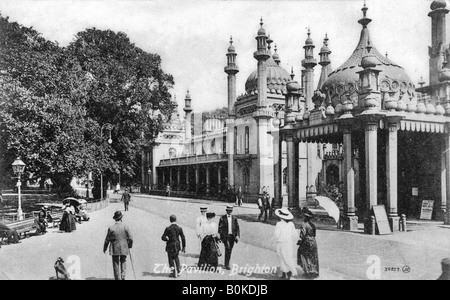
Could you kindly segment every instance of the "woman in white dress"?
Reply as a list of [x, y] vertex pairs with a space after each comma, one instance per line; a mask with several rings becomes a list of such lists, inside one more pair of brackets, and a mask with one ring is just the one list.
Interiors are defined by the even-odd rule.
[[201, 251], [198, 264], [199, 268], [204, 268], [212, 271], [217, 270], [218, 264], [218, 256], [217, 243], [220, 239], [218, 232], [218, 228], [217, 223], [213, 220], [215, 216], [215, 213], [210, 213], [206, 213], [206, 217], [208, 221], [203, 225], [203, 233], [204, 237], [201, 243]]
[[282, 272], [282, 279], [289, 279], [293, 276], [297, 276], [296, 263], [296, 258], [294, 255], [294, 249], [298, 235], [295, 228], [294, 224], [292, 221], [294, 217], [291, 212], [285, 208], [275, 210], [275, 213], [281, 220], [276, 224], [274, 237], [276, 244], [276, 249], [279, 260], [280, 265]]

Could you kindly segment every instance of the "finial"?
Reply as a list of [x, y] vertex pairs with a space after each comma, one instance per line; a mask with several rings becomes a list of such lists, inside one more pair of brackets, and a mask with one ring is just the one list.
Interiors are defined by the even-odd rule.
[[291, 66], [291, 75], [290, 73], [291, 80], [293, 80], [295, 76], [294, 72], [293, 71], [293, 66]]
[[230, 44], [234, 43], [233, 42], [232, 36], [230, 36]]
[[385, 55], [386, 58], [388, 58], [388, 52], [386, 52]]
[[324, 42], [325, 47], [326, 46], [328, 46], [328, 42], [329, 40], [326, 32]]
[[425, 82], [422, 75], [420, 78], [420, 81], [417, 83], [419, 84], [421, 88], [425, 85]]
[[261, 28], [263, 24], [263, 19], [261, 15], [260, 22]]
[[308, 29], [308, 33], [307, 31], [308, 37], [311, 35], [310, 28], [310, 27], [306, 28]]
[[277, 52], [277, 44], [275, 44], [274, 51]]
[[268, 43], [268, 50], [272, 49], [271, 48], [271, 43], [273, 43], [273, 41], [270, 37], [270, 34], [268, 34], [267, 45]]
[[371, 53], [370, 52], [372, 48], [370, 38], [368, 38], [367, 47], [366, 45], [367, 53]]
[[368, 9], [366, 5], [366, 0], [364, 0], [364, 5], [362, 9], [363, 13], [363, 16], [366, 17], [366, 14]]

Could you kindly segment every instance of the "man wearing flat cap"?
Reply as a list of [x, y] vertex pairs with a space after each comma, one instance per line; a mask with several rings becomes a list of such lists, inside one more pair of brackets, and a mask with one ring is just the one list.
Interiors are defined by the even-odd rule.
[[116, 221], [114, 225], [108, 228], [108, 232], [105, 239], [103, 251], [105, 254], [109, 244], [109, 253], [112, 257], [113, 264], [114, 276], [115, 280], [125, 280], [126, 270], [126, 259], [129, 254], [133, 244], [133, 239], [129, 227], [122, 223], [122, 219], [123, 215], [120, 211], [116, 211], [113, 218]]
[[226, 214], [220, 218], [218, 232], [219, 230], [220, 237], [225, 247], [225, 259], [224, 268], [230, 271], [230, 266], [229, 266], [232, 250], [236, 242], [237, 244], [240, 237], [240, 231], [238, 221], [236, 217], [232, 216], [233, 206], [228, 205], [226, 209]]

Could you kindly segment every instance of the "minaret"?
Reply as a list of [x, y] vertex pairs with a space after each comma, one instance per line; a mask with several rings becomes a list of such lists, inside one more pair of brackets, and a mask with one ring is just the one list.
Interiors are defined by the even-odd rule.
[[227, 58], [227, 66], [223, 69], [228, 75], [228, 113], [230, 116], [234, 116], [234, 103], [236, 100], [236, 74], [240, 71], [236, 63], [236, 57], [237, 55], [234, 48], [233, 43], [232, 37], [230, 37], [230, 45], [226, 54]]
[[185, 119], [185, 136], [186, 152], [187, 154], [191, 154], [191, 118], [192, 114], [191, 101], [191, 97], [189, 93], [189, 90], [187, 90], [187, 93], [185, 97], [185, 106], [183, 110], [184, 110], [186, 114]]
[[305, 58], [302, 62], [302, 65], [305, 69], [305, 89], [304, 91], [306, 103], [306, 107], [311, 111], [314, 107], [312, 103], [312, 98], [314, 90], [314, 68], [317, 64], [317, 62], [314, 58], [313, 50], [315, 46], [311, 37], [310, 38], [311, 33], [308, 27], [308, 37], [305, 42], [304, 48], [305, 50]]
[[328, 38], [326, 33], [323, 45], [319, 54], [320, 56], [320, 61], [319, 63], [322, 67], [320, 79], [317, 88], [319, 91], [320, 89], [330, 73], [332, 72], [329, 56], [331, 53], [330, 49], [328, 47]]
[[261, 26], [257, 33], [256, 39], [257, 41], [257, 51], [254, 52], [254, 57], [258, 62], [257, 66], [258, 80], [258, 96], [257, 107], [266, 107], [267, 97], [267, 70], [266, 61], [270, 56], [269, 51], [267, 48], [267, 43], [268, 37], [266, 36], [266, 32], [263, 26], [263, 22], [262, 17], [260, 23]]
[[224, 70], [228, 75], [228, 117], [226, 120], [226, 143], [228, 158], [228, 184], [233, 187], [235, 183], [234, 180], [234, 144], [238, 141], [234, 141], [234, 125], [235, 117], [234, 104], [236, 100], [236, 74], [240, 71], [236, 63], [236, 55], [235, 49], [232, 43], [233, 43], [232, 37], [230, 37], [230, 45], [226, 54], [227, 58], [227, 65]]
[[442, 57], [443, 48], [446, 44], [446, 15], [450, 11], [446, 9], [446, 0], [440, 0], [438, 1], [433, 1], [430, 7], [432, 11], [428, 15], [432, 20], [432, 45], [429, 49], [429, 58], [430, 84], [431, 86], [439, 83], [438, 74], [442, 67], [443, 63], [443, 55]]
[[[250, 132], [252, 136], [256, 135], [257, 176], [254, 180], [258, 183], [252, 189], [252, 193], [258, 193], [261, 188], [266, 186], [270, 187], [273, 186], [273, 176], [271, 175], [273, 170], [273, 161], [268, 150], [268, 145], [272, 143], [268, 134], [267, 133], [269, 129], [268, 125], [273, 113], [272, 109], [268, 107], [267, 96], [267, 60], [270, 56], [270, 51], [267, 46], [267, 44], [272, 42], [266, 35], [265, 29], [262, 27], [263, 22], [261, 17], [261, 28], [258, 30], [256, 38], [257, 42], [257, 50], [254, 54], [254, 58], [258, 61], [257, 74], [258, 72], [258, 81], [257, 110], [252, 114], [257, 123], [256, 132]], [[251, 149], [253, 155], [255, 148]]]

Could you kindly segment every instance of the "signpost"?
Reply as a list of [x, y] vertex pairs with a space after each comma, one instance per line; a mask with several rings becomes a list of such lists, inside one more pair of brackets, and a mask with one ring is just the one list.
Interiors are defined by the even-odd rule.
[[423, 200], [422, 202], [420, 219], [431, 220], [432, 218], [433, 209], [434, 205], [434, 201], [432, 200]]
[[387, 214], [384, 205], [373, 205], [373, 210], [376, 222], [376, 227], [378, 230], [377, 234], [381, 235], [390, 234], [392, 233]]

